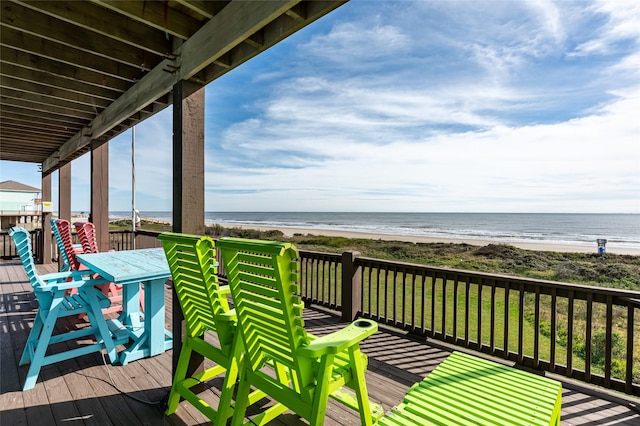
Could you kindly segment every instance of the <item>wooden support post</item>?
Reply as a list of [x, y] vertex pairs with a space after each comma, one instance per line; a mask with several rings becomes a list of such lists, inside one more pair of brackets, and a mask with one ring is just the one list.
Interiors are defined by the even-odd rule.
[[94, 223], [98, 248], [100, 252], [109, 250], [109, 234], [108, 229], [109, 221], [108, 172], [108, 143], [104, 143], [99, 145], [92, 141], [91, 152], [91, 209], [90, 221]]
[[[174, 232], [187, 233], [199, 235], [204, 234], [204, 107], [205, 87], [182, 80], [173, 87], [173, 214], [172, 223]], [[182, 343], [184, 331], [184, 318], [175, 292], [173, 292], [173, 315], [172, 319], [173, 333], [173, 373], [175, 373]], [[193, 353], [187, 374], [192, 374], [197, 371], [203, 371], [203, 356]]]
[[58, 194], [58, 218], [71, 221], [71, 163], [67, 163], [58, 170], [58, 185], [59, 189]]
[[[37, 249], [37, 257], [36, 262], [44, 264], [48, 264], [52, 263], [52, 229], [49, 221], [52, 216], [52, 212], [42, 212], [42, 235], [40, 238], [40, 246], [38, 251]], [[52, 195], [51, 174], [42, 175], [42, 201], [51, 201]]]
[[[58, 172], [58, 219], [65, 219], [71, 222], [71, 163], [69, 162], [60, 168]], [[58, 252], [58, 267], [61, 268], [63, 264], [62, 256]]]
[[361, 254], [358, 252], [343, 252], [342, 257], [342, 321], [349, 322], [355, 320], [359, 311], [362, 287], [361, 285], [360, 268], [355, 266], [355, 259]]

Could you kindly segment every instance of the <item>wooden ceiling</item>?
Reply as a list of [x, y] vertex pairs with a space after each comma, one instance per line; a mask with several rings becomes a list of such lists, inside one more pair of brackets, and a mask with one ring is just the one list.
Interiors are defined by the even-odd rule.
[[102, 144], [171, 104], [171, 89], [178, 81], [187, 80], [205, 85], [341, 5], [346, 1], [255, 0], [211, 1], [198, 0], [118, 1], [109, 0], [71, 1], [16, 1], [2, 0], [0, 14], [0, 160], [40, 163], [46, 175], [90, 150], [91, 144]]

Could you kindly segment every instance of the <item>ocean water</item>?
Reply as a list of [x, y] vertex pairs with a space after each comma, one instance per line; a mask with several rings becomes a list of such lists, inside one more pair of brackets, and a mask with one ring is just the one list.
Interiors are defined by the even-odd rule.
[[[339, 230], [368, 233], [433, 237], [438, 238], [453, 238], [486, 240], [500, 243], [529, 242], [575, 245], [596, 245], [596, 239], [607, 239], [607, 247], [640, 248], [640, 214], [536, 214], [514, 213], [342, 213], [282, 212], [206, 212], [204, 221], [208, 225], [219, 224], [227, 227], [256, 225], [262, 226], [302, 228], [316, 230]], [[141, 217], [171, 221], [171, 212], [141, 211]], [[111, 217], [130, 217], [130, 212], [110, 212]]]

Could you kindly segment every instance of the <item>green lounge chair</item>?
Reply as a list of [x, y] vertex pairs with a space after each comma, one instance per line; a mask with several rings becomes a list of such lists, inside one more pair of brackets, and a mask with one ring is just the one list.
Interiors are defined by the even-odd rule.
[[[217, 244], [222, 256], [238, 319], [238, 338], [242, 339], [244, 354], [232, 425], [240, 425], [244, 420], [249, 391], [252, 386], [262, 391], [278, 403], [251, 419], [251, 424], [264, 424], [288, 409], [293, 411], [313, 425], [323, 425], [329, 396], [358, 411], [363, 425], [372, 425], [384, 413], [381, 406], [369, 402], [365, 380], [367, 357], [360, 352], [359, 342], [377, 331], [377, 323], [367, 320], [359, 320], [334, 333], [318, 338], [305, 332], [302, 316], [303, 305], [297, 293], [297, 251], [291, 244], [230, 238], [222, 238]], [[276, 372], [268, 367], [268, 361], [272, 361]], [[345, 387], [353, 389], [355, 393], [348, 391]]]

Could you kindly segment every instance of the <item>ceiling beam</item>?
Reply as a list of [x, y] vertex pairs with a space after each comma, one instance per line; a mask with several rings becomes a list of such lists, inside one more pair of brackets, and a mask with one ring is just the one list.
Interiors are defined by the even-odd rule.
[[[187, 80], [255, 32], [296, 4], [299, 0], [281, 0], [261, 2], [232, 2], [206, 24], [195, 34], [181, 45], [176, 52], [177, 57], [175, 61], [165, 59], [130, 89], [108, 107], [91, 122], [90, 128], [93, 139], [99, 137], [137, 111], [152, 103], [157, 98], [167, 93], [179, 80]], [[61, 147], [54, 156], [49, 157], [43, 164], [43, 173], [48, 173], [76, 150], [89, 144], [90, 140], [85, 136], [87, 132], [78, 133]], [[175, 70], [174, 74], [167, 70]]]
[[155, 55], [165, 56], [171, 53], [171, 43], [166, 37], [164, 32], [153, 28], [105, 8], [85, 1], [70, 2], [46, 1], [31, 1], [13, 0], [24, 7], [38, 11], [60, 20], [92, 32], [98, 33], [113, 39], [141, 49]]
[[201, 22], [188, 15], [169, 7], [168, 1], [155, 1], [133, 2], [113, 0], [91, 0], [92, 2], [123, 15], [152, 27], [165, 33], [185, 40], [195, 33], [201, 25]]
[[44, 38], [81, 51], [85, 53], [90, 53], [131, 66], [138, 66], [151, 68], [159, 62], [159, 58], [140, 49], [132, 49], [126, 44], [90, 30], [75, 25], [71, 32], [68, 26], [58, 19], [33, 10], [16, 3], [3, 2], [3, 12], [0, 16], [0, 21], [3, 26], [28, 34], [38, 35]]
[[57, 123], [65, 127], [72, 128], [76, 128], [86, 123], [86, 120], [67, 116], [50, 111], [52, 110], [37, 112], [30, 109], [18, 106], [10, 109], [6, 108], [3, 108], [2, 98], [0, 96], [0, 113], [4, 115], [10, 111], [13, 116], [20, 117], [24, 119], [39, 122], [44, 121]]
[[[62, 97], [43, 94], [30, 91], [22, 91], [18, 83], [8, 87], [0, 86], [0, 95], [4, 98], [8, 98], [29, 101], [41, 106], [45, 109], [57, 111], [63, 108], [80, 112], [97, 114], [97, 110], [103, 110], [109, 102], [97, 100], [95, 105], [78, 103]], [[0, 79], [4, 81], [6, 77], [2, 76]]]
[[34, 71], [39, 71], [47, 75], [55, 76], [82, 82], [106, 89], [111, 89], [120, 92], [126, 91], [133, 83], [119, 78], [115, 78], [93, 71], [70, 65], [32, 54], [2, 46], [0, 46], [0, 64], [3, 68], [3, 73], [5, 72], [7, 64], [16, 66]]
[[222, 10], [226, 5], [229, 1], [193, 0], [175, 0], [176, 2], [206, 18], [210, 19]]
[[59, 43], [13, 29], [0, 24], [0, 45], [23, 52], [41, 57], [73, 67], [78, 67], [99, 73], [108, 78], [122, 79], [132, 83], [140, 79], [148, 69], [141, 66], [131, 66], [118, 62], [112, 61], [107, 58], [78, 50]]
[[[109, 103], [118, 98], [122, 92], [102, 88], [84, 83], [80, 81], [62, 78], [57, 76], [48, 75], [39, 71], [17, 67], [10, 64], [3, 64], [3, 79], [11, 79], [13, 83], [21, 82], [21, 85], [14, 87], [20, 90], [46, 94], [51, 96], [55, 96], [60, 93], [59, 97], [71, 100], [77, 102], [91, 105], [95, 103], [93, 100], [103, 100]], [[11, 86], [2, 85], [6, 87], [13, 87]]]

